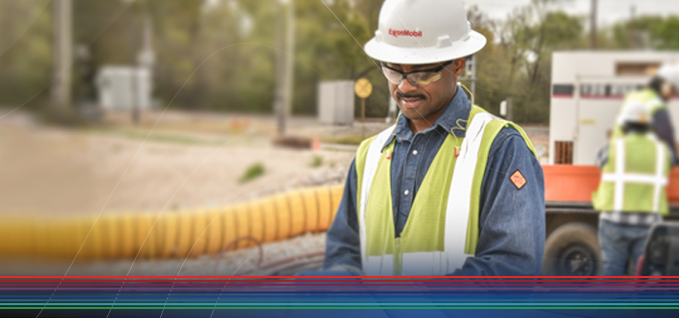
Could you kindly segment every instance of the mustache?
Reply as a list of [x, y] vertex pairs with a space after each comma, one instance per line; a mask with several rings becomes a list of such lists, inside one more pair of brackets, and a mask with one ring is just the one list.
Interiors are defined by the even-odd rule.
[[416, 98], [424, 99], [427, 98], [423, 95], [415, 94], [406, 94], [399, 91], [397, 92], [397, 96], [399, 99], [403, 99]]

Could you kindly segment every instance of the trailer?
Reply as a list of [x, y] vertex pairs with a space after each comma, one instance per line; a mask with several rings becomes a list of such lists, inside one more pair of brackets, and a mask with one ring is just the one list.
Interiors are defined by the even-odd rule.
[[[552, 88], [550, 104], [550, 141], [549, 164], [595, 165], [596, 150], [606, 142], [608, 132], [612, 128], [625, 94], [631, 91], [645, 86], [663, 63], [679, 63], [679, 52], [632, 52], [579, 51], [575, 52], [554, 52], [552, 60]], [[675, 98], [668, 103], [673, 123], [679, 123], [679, 99]], [[675, 130], [675, 139], [679, 140], [679, 130]]]
[[[625, 94], [646, 85], [652, 76], [663, 63], [679, 62], [679, 52], [596, 52], [581, 51], [577, 52], [554, 52], [552, 60], [552, 88], [550, 106], [549, 165], [544, 165], [546, 210], [546, 234], [545, 255], [543, 263], [543, 275], [599, 275], [603, 269], [597, 232], [599, 212], [593, 209], [591, 196], [598, 186], [601, 174], [599, 168], [594, 166], [597, 150], [604, 145], [612, 128]], [[671, 205], [671, 213], [666, 219], [679, 221], [679, 169], [674, 169], [667, 192]], [[672, 123], [679, 123], [679, 100], [675, 98], [668, 103]], [[679, 141], [679, 129], [675, 129], [675, 138]]]

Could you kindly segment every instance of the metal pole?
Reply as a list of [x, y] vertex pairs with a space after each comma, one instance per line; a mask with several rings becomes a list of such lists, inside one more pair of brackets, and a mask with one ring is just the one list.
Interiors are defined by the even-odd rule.
[[592, 50], [595, 50], [597, 45], [596, 43], [597, 41], [597, 20], [596, 22], [597, 16], [597, 0], [591, 0], [591, 7], [590, 24], [591, 30], [590, 46]]
[[148, 2], [144, 2], [144, 16], [143, 33], [141, 50], [138, 54], [137, 60], [141, 72], [146, 72], [148, 77], [142, 78], [144, 81], [143, 86], [144, 88], [142, 102], [143, 100], [142, 106], [150, 109], [152, 106], [152, 101], [150, 92], [152, 91], [153, 83], [153, 74], [155, 58], [155, 54], [153, 50], [153, 33], [152, 22], [148, 7]]
[[136, 41], [134, 19], [133, 12], [131, 9], [128, 13], [128, 29], [130, 45], [129, 53], [130, 53], [130, 99], [131, 105], [131, 119], [134, 124], [137, 124], [139, 121], [139, 115], [138, 86], [139, 84], [137, 80], [138, 78], [138, 71], [136, 55], [137, 49], [137, 45]]
[[475, 98], [476, 94], [475, 95], [476, 73], [476, 58], [470, 56], [472, 65], [471, 80], [471, 91], [473, 98]]
[[284, 87], [284, 101], [285, 117], [288, 118], [291, 116], [292, 110], [293, 85], [294, 79], [294, 43], [295, 39], [294, 36], [295, 31], [294, 24], [294, 0], [286, 0], [286, 21], [285, 56], [285, 61], [284, 72], [285, 76]]
[[575, 78], [574, 98], [575, 100], [575, 124], [573, 132], [573, 146], [571, 150], [571, 163], [575, 163], [575, 158], [578, 153], [579, 143], [580, 121], [580, 115], [581, 93], [582, 95], [581, 75], [576, 73]]
[[475, 72], [476, 67], [475, 58], [473, 55], [472, 55], [466, 57], [465, 62], [465, 68], [464, 79], [468, 79], [471, 83], [470, 91], [473, 99], [475, 96], [476, 70]]
[[630, 20], [633, 21], [636, 19], [636, 7], [633, 3], [630, 7]]
[[282, 5], [281, 0], [275, 0], [277, 5], [275, 20], [275, 33], [277, 50], [275, 52], [275, 65], [276, 83], [274, 101], [274, 111], [276, 115], [277, 126], [277, 130], [279, 137], [283, 137], [285, 134], [285, 123], [284, 86], [283, 79], [284, 81], [283, 66], [283, 52], [282, 52], [284, 44], [282, 31], [283, 27], [283, 20], [281, 15]]
[[152, 105], [150, 94], [152, 90], [153, 76], [153, 67], [155, 60], [155, 54], [153, 50], [153, 33], [151, 16], [149, 12], [148, 1], [144, 1], [141, 3], [142, 7], [141, 18], [139, 27], [141, 35], [141, 41], [138, 41], [139, 47], [136, 58], [138, 73], [138, 86], [137, 90], [138, 94], [138, 112], [141, 112], [144, 108], [149, 109]]
[[365, 138], [365, 98], [361, 98], [362, 104], [361, 103], [362, 115], [362, 138]]
[[66, 109], [71, 104], [71, 87], [72, 71], [71, 67], [72, 61], [72, 0], [53, 0], [53, 7], [54, 46], [54, 70], [53, 77], [52, 96], [55, 106], [60, 109]]
[[283, 107], [282, 84], [282, 49], [283, 43], [281, 27], [282, 27], [282, 20], [281, 13], [282, 5], [280, 0], [276, 0], [277, 7], [274, 26], [275, 30], [276, 45], [277, 49], [274, 56], [276, 80], [274, 103], [274, 111], [276, 115], [277, 127], [278, 136], [282, 137], [285, 133], [285, 121]]
[[629, 48], [635, 49], [639, 49], [643, 46], [640, 45], [640, 38], [638, 30], [637, 30], [635, 21], [636, 19], [636, 8], [634, 4], [632, 4], [630, 10], [630, 19], [629, 26], [630, 24], [630, 29], [628, 33], [629, 44]]

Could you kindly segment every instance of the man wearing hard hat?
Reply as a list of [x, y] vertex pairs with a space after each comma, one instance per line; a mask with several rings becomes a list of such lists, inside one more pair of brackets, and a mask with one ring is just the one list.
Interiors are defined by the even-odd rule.
[[651, 223], [662, 222], [662, 215], [668, 214], [668, 203], [665, 190], [672, 161], [672, 155], [668, 146], [657, 138], [651, 129], [651, 124], [644, 104], [639, 103], [624, 108], [620, 116], [622, 136], [615, 137], [610, 141], [609, 156], [602, 168], [602, 178], [598, 189], [593, 195], [593, 204], [595, 209], [600, 211], [599, 237], [604, 265], [604, 276], [619, 276], [624, 274], [630, 256], [635, 265], [642, 253]]
[[599, 156], [598, 163], [602, 170], [601, 182], [598, 189], [593, 195], [593, 205], [595, 209], [602, 212], [599, 218], [599, 240], [602, 250], [603, 276], [619, 276], [627, 273], [628, 258], [635, 264], [643, 253], [645, 242], [652, 224], [663, 221], [662, 216], [668, 213], [669, 207], [665, 189], [667, 185], [671, 164], [676, 161], [676, 152], [674, 146], [674, 134], [667, 110], [666, 102], [679, 90], [679, 67], [667, 64], [663, 66], [653, 78], [647, 88], [631, 93], [626, 97], [616, 122], [612, 139], [609, 143], [608, 150]]
[[631, 93], [626, 96], [617, 119], [613, 132], [613, 137], [618, 137], [623, 135], [622, 131], [623, 117], [629, 107], [639, 107], [645, 110], [649, 123], [649, 128], [661, 141], [665, 142], [672, 152], [673, 156], [673, 160], [676, 164], [677, 156], [674, 135], [674, 131], [667, 108], [667, 102], [671, 99], [673, 95], [679, 94], [679, 64], [672, 64], [668, 63], [661, 66], [660, 68], [650, 81], [647, 87]]
[[470, 102], [457, 80], [465, 66], [465, 58], [483, 48], [487, 39], [471, 29], [461, 0], [386, 0], [382, 7], [375, 37], [364, 46], [366, 54], [378, 61], [387, 80], [392, 98], [398, 103], [401, 113], [395, 125], [377, 135], [362, 142], [349, 172], [342, 200], [334, 221], [327, 234], [326, 256], [324, 266], [326, 270], [369, 275], [535, 275], [540, 274], [545, 238], [544, 188], [542, 171], [531, 144], [523, 130], [513, 123], [496, 118]]

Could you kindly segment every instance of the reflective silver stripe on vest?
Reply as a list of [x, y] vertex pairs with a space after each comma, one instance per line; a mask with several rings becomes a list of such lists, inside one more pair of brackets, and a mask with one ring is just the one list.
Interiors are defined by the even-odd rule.
[[[477, 113], [467, 129], [455, 166], [447, 203], [444, 245], [444, 252], [419, 252], [402, 254], [402, 275], [410, 276], [421, 275], [444, 275], [462, 267], [468, 255], [464, 253], [465, 249], [468, 223], [471, 201], [472, 186], [481, 145], [485, 128], [495, 117], [488, 113]], [[381, 150], [394, 128], [393, 126], [377, 135], [369, 147], [362, 180], [359, 230], [361, 241], [361, 252], [363, 269], [366, 275], [393, 275], [393, 255], [371, 256], [366, 256], [366, 230], [365, 225], [367, 204], [371, 187], [381, 155]]]
[[491, 114], [486, 112], [476, 114], [473, 119], [463, 141], [460, 152], [455, 166], [447, 204], [444, 249], [447, 255], [447, 268], [453, 270], [461, 268], [468, 255], [464, 254], [466, 241], [468, 220], [470, 211], [472, 187], [480, 147], [483, 139], [483, 135], [486, 127], [494, 118]]
[[[365, 225], [366, 219], [366, 212], [370, 188], [372, 184], [381, 155], [381, 151], [396, 125], [392, 125], [374, 138], [369, 147], [363, 173], [360, 197], [360, 213], [359, 232], [361, 248], [362, 264], [365, 273], [368, 273], [368, 267], [373, 273], [377, 266], [377, 273], [381, 272], [383, 260], [381, 258], [376, 260], [372, 257], [368, 260], [365, 253], [366, 249], [366, 229]], [[390, 258], [388, 262], [389, 274], [376, 274], [379, 275], [390, 275], [393, 270], [393, 260]]]
[[662, 187], [667, 185], [668, 181], [664, 173], [665, 157], [667, 155], [663, 146], [653, 135], [649, 134], [645, 136], [656, 143], [656, 170], [654, 175], [638, 173], [625, 173], [626, 157], [625, 155], [626, 151], [625, 140], [621, 138], [616, 139], [615, 168], [615, 173], [602, 173], [601, 181], [614, 183], [614, 211], [623, 211], [624, 199], [624, 187], [625, 183], [636, 183], [654, 185], [654, 192], [653, 211], [658, 212]]

